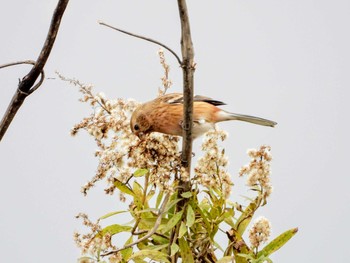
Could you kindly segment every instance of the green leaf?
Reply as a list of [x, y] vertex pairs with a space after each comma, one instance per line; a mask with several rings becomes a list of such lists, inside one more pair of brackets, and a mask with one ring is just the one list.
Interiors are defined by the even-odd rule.
[[163, 253], [159, 251], [148, 249], [143, 249], [143, 250], [135, 252], [129, 259], [129, 260], [133, 259], [141, 259], [148, 258], [154, 260], [163, 262], [168, 263], [170, 263], [167, 257], [167, 254]]
[[105, 219], [115, 215], [118, 214], [124, 213], [129, 211], [115, 211], [113, 212], [108, 213], [105, 215], [100, 217], [99, 220]]
[[236, 223], [236, 229], [239, 234], [239, 235], [243, 235], [244, 232], [251, 221], [252, 218], [255, 212], [258, 207], [258, 203], [260, 202], [260, 199], [257, 197], [254, 201], [250, 203], [242, 213], [238, 219]]
[[130, 226], [124, 226], [117, 224], [112, 224], [114, 225], [110, 225], [104, 228], [98, 233], [97, 233], [95, 237], [99, 237], [101, 238], [108, 233], [113, 236], [113, 235], [117, 234], [121, 232], [128, 232], [133, 228]]
[[295, 228], [288, 230], [283, 233], [277, 237], [273, 240], [267, 245], [259, 252], [258, 253], [258, 257], [263, 256], [267, 257], [279, 249], [287, 242], [297, 233], [298, 229], [299, 228]]
[[[141, 218], [140, 222], [139, 223], [139, 228], [143, 230], [149, 230], [153, 228], [155, 223], [156, 223], [157, 217], [155, 216], [153, 217], [149, 217]], [[161, 221], [161, 225], [165, 225], [167, 224], [169, 220], [164, 218], [162, 218]]]
[[171, 255], [169, 256], [172, 256], [176, 254], [179, 250], [179, 246], [175, 243], [174, 242], [171, 246]]
[[179, 231], [179, 238], [183, 237], [183, 235], [187, 232], [187, 228], [184, 222], [181, 222], [180, 228]]
[[192, 252], [187, 242], [183, 236], [182, 238], [178, 239], [179, 243], [180, 250], [180, 254], [182, 259], [182, 262], [190, 263], [194, 263], [194, 260]]
[[225, 256], [217, 261], [215, 262], [218, 263], [231, 263], [233, 259], [233, 256]]
[[137, 170], [133, 173], [134, 177], [141, 177], [145, 175], [149, 172], [148, 169], [139, 169]]
[[191, 206], [189, 204], [187, 207], [186, 221], [186, 225], [189, 227], [190, 227], [194, 224], [195, 220], [195, 214]]
[[167, 244], [165, 245], [169, 246], [169, 239], [165, 238], [161, 236], [153, 235], [152, 238], [152, 240], [153, 238], [152, 243], [157, 244]]
[[164, 192], [162, 191], [160, 191], [157, 197], [156, 202], [156, 208], [159, 208], [161, 202], [163, 198]]
[[223, 248], [219, 245], [219, 242], [218, 244], [215, 240], [214, 243], [213, 243], [215, 247], [219, 249], [220, 251], [224, 252]]
[[165, 233], [172, 229], [181, 219], [183, 214], [183, 210], [181, 210], [181, 211], [177, 213], [170, 219], [169, 220], [167, 224], [166, 225], [162, 225], [159, 227], [159, 231], [160, 230], [164, 233]]
[[138, 182], [134, 181], [133, 186], [133, 192], [134, 192], [136, 197], [140, 200], [142, 199], [143, 195], [143, 189], [142, 187]]
[[181, 197], [185, 198], [189, 198], [192, 197], [192, 193], [189, 191], [187, 192], [185, 192], [181, 194]]
[[[121, 254], [124, 261], [127, 262], [130, 257], [131, 257], [133, 250], [133, 248], [131, 247], [120, 251]], [[125, 245], [128, 245], [132, 243], [133, 241], [133, 236], [129, 236], [131, 237], [126, 241]]]
[[169, 211], [174, 205], [175, 207], [175, 203], [176, 204], [183, 199], [181, 198], [177, 199], [175, 199], [171, 201], [166, 205], [165, 212]]
[[122, 192], [129, 195], [133, 196], [135, 195], [133, 191], [126, 185], [120, 181], [118, 180], [117, 179], [114, 183], [115, 187], [119, 189]]
[[135, 212], [135, 214], [138, 214], [152, 212], [156, 212], [159, 210], [155, 208], [148, 208], [146, 209], [140, 210]]
[[156, 245], [152, 246], [148, 246], [147, 249], [154, 250], [161, 250], [165, 248], [169, 247], [169, 243], [165, 243], [167, 244]]
[[155, 191], [154, 190], [150, 190], [147, 194], [146, 200], [147, 202], [152, 199], [153, 195], [154, 197]]

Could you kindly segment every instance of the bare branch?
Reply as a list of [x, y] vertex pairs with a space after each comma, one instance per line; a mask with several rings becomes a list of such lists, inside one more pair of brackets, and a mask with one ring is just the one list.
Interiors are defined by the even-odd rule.
[[[44, 45], [38, 58], [34, 64], [32, 62], [34, 61], [26, 61], [29, 63], [12, 63], [4, 65], [2, 68], [12, 65], [25, 64], [32, 64], [34, 65], [29, 73], [21, 80], [13, 97], [8, 107], [0, 124], [0, 142], [3, 137], [16, 114], [26, 98], [28, 96], [36, 90], [42, 83], [44, 79], [44, 73], [43, 69], [49, 56], [56, 38], [62, 17], [67, 5], [70, 0], [59, 0], [53, 15], [48, 33]], [[41, 76], [40, 82], [33, 87], [40, 74]]]
[[171, 53], [174, 55], [177, 60], [180, 66], [181, 65], [182, 65], [181, 59], [179, 57], [172, 49], [158, 41], [150, 38], [135, 34], [118, 28], [112, 26], [101, 21], [98, 21], [99, 24], [110, 28], [125, 34], [138, 38], [151, 42], [160, 46], [166, 49]]
[[[194, 53], [192, 41], [191, 36], [190, 25], [187, 8], [186, 0], [178, 0], [179, 13], [180, 17], [181, 25], [181, 44], [183, 61], [182, 65], [183, 73], [183, 86], [184, 104], [184, 108], [183, 133], [182, 156], [182, 164], [186, 169], [188, 173], [190, 173], [192, 153], [192, 144], [193, 102], [194, 76], [195, 67], [194, 66]], [[188, 184], [184, 191], [188, 190]], [[181, 183], [185, 186], [186, 184]]]
[[156, 232], [159, 227], [161, 223], [161, 220], [163, 215], [170, 196], [169, 192], [165, 197], [163, 202], [159, 210], [157, 219], [156, 220], [154, 227], [148, 231], [148, 233], [144, 236], [140, 238], [134, 242], [127, 245], [119, 249], [107, 252], [108, 253], [101, 254], [101, 256], [107, 256], [118, 252], [128, 248], [132, 247], [149, 238]]

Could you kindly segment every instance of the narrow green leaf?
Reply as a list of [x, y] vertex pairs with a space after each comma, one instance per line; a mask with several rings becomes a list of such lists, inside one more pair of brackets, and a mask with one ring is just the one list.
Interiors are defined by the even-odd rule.
[[183, 237], [183, 235], [187, 232], [187, 228], [184, 222], [181, 222], [180, 228], [179, 231], [179, 238]]
[[233, 260], [233, 256], [224, 256], [224, 257], [220, 259], [217, 261], [215, 262], [218, 263], [230, 263], [234, 262], [231, 260]]
[[156, 202], [156, 208], [159, 208], [161, 202], [163, 198], [164, 192], [162, 191], [160, 191], [157, 197]]
[[95, 237], [102, 237], [108, 233], [113, 236], [113, 235], [117, 234], [121, 232], [128, 232], [133, 228], [130, 226], [124, 226], [117, 224], [112, 224], [114, 225], [110, 225], [104, 228], [98, 233], [97, 233]]
[[219, 242], [218, 244], [215, 240], [214, 243], [213, 243], [215, 247], [219, 249], [220, 251], [224, 252], [223, 248], [219, 245]]
[[151, 241], [155, 244], [160, 244], [158, 245], [165, 244], [168, 246], [169, 246], [169, 239], [161, 236], [153, 235], [152, 238], [153, 240]]
[[155, 193], [155, 191], [154, 190], [150, 190], [147, 194], [146, 200], [147, 202], [152, 199]]
[[192, 252], [187, 242], [183, 236], [182, 238], [178, 239], [179, 243], [180, 250], [180, 254], [182, 259], [182, 262], [190, 263], [194, 263], [194, 260]]
[[147, 249], [154, 250], [158, 250], [158, 251], [163, 249], [169, 247], [169, 243], [164, 244], [151, 246], [148, 246]]
[[[139, 225], [140, 229], [145, 230], [149, 230], [153, 228], [155, 223], [156, 223], [157, 217], [155, 216], [153, 217], [149, 217], [141, 218]], [[161, 226], [167, 224], [169, 220], [164, 218], [162, 218], [161, 221]]]
[[143, 189], [142, 187], [138, 182], [134, 181], [133, 186], [133, 191], [138, 199], [141, 199], [143, 196]]
[[117, 179], [114, 183], [115, 187], [119, 189], [122, 192], [129, 195], [133, 196], [135, 195], [133, 191], [126, 185], [120, 181], [118, 180]]
[[179, 246], [175, 243], [174, 242], [171, 246], [171, 255], [169, 256], [172, 256], [176, 254], [179, 250]]
[[159, 209], [152, 208], [149, 208], [141, 210], [135, 212], [135, 214], [138, 214], [152, 212], [157, 212], [158, 210]]
[[181, 194], [181, 197], [185, 198], [189, 198], [192, 197], [192, 193], [189, 191], [187, 192], [185, 192]]
[[145, 175], [149, 172], [148, 169], [139, 169], [137, 170], [133, 173], [134, 177], [141, 177]]
[[186, 221], [186, 225], [189, 227], [190, 227], [194, 224], [195, 220], [195, 214], [191, 206], [189, 204], [187, 207]]
[[175, 204], [176, 204], [181, 200], [182, 200], [180, 197], [179, 199], [175, 199], [169, 202], [166, 206], [165, 212], [169, 211], [171, 208], [175, 206]]
[[[121, 254], [124, 261], [127, 262], [130, 257], [131, 257], [133, 250], [133, 248], [131, 247], [120, 251]], [[128, 245], [132, 243], [133, 241], [133, 236], [129, 236], [131, 237], [126, 241], [125, 245]]]
[[102, 216], [99, 218], [100, 220], [108, 218], [115, 215], [128, 212], [129, 211], [116, 211], [108, 213], [106, 215]]
[[251, 221], [252, 218], [255, 212], [258, 207], [259, 199], [257, 198], [252, 202], [250, 203], [242, 213], [238, 219], [236, 223], [236, 229], [239, 234], [239, 235], [243, 235], [244, 232]]
[[181, 219], [183, 214], [183, 210], [181, 210], [181, 211], [177, 213], [170, 219], [169, 220], [167, 224], [166, 225], [162, 225], [158, 228], [163, 232], [161, 233], [165, 233], [172, 229]]
[[270, 255], [279, 249], [287, 242], [298, 232], [298, 228], [294, 228], [289, 230], [288, 230], [283, 233], [277, 237], [273, 240], [267, 245], [259, 252], [258, 253], [258, 257], [262, 256], [262, 255], [266, 257]]
[[159, 251], [147, 249], [143, 249], [143, 250], [135, 252], [129, 259], [129, 260], [133, 259], [141, 259], [148, 258], [154, 260], [163, 262], [168, 263], [170, 263], [167, 257], [167, 254], [163, 253]]

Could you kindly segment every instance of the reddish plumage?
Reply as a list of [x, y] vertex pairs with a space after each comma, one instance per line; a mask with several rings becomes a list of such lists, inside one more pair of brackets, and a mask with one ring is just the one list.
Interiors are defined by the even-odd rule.
[[[130, 126], [134, 134], [140, 137], [151, 132], [159, 132], [172, 135], [182, 136], [183, 104], [183, 96], [179, 93], [172, 93], [157, 98], [151, 101], [145, 103], [138, 107], [133, 113], [130, 122]], [[217, 107], [226, 103], [201, 96], [194, 96], [193, 113], [193, 137], [196, 138], [214, 127], [217, 122], [232, 120], [239, 120], [272, 127], [278, 124], [272, 121], [252, 116], [237, 114], [227, 112]]]

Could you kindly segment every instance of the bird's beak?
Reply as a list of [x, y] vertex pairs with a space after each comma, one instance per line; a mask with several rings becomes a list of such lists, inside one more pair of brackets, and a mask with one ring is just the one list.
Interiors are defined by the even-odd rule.
[[139, 132], [137, 135], [140, 140], [143, 140], [145, 136], [145, 134], [143, 132]]

